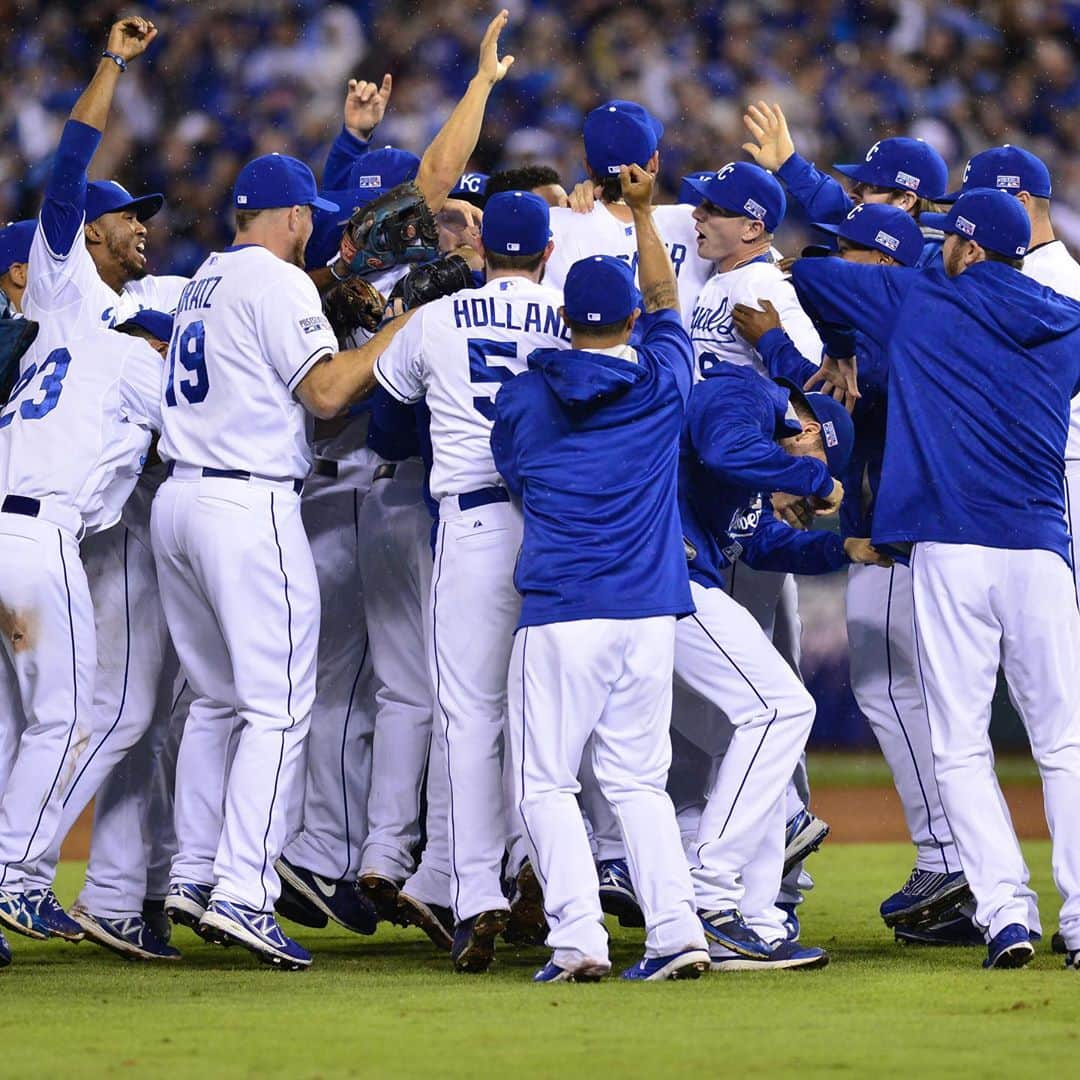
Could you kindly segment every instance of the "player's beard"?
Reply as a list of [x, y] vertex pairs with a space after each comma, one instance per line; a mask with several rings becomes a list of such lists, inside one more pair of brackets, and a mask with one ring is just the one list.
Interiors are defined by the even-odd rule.
[[290, 260], [292, 264], [302, 270], [306, 268], [305, 255], [307, 240], [298, 238], [294, 243], [294, 247], [291, 256]]
[[106, 248], [110, 255], [123, 270], [127, 281], [135, 281], [140, 280], [148, 274], [148, 265], [139, 255], [135, 248], [139, 238], [126, 237], [122, 240], [115, 234], [111, 232], [106, 235]]

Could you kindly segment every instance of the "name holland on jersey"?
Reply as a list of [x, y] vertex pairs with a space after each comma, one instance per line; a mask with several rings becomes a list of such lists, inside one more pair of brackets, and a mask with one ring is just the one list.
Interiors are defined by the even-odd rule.
[[553, 306], [532, 301], [525, 303], [523, 318], [519, 302], [516, 313], [510, 302], [500, 297], [489, 297], [454, 298], [453, 311], [455, 326], [459, 329], [471, 329], [489, 327], [548, 335], [570, 341], [570, 333]]

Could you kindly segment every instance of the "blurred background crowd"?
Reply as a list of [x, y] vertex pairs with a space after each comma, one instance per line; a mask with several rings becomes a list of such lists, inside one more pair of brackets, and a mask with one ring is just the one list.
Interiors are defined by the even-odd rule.
[[[531, 162], [555, 165], [567, 189], [583, 176], [580, 125], [587, 110], [613, 96], [641, 101], [668, 126], [660, 150], [664, 199], [673, 200], [680, 175], [742, 157], [744, 105], [761, 97], [783, 105], [799, 151], [822, 166], [858, 159], [876, 138], [906, 133], [931, 141], [950, 163], [956, 187], [967, 156], [988, 146], [1014, 141], [1044, 157], [1055, 181], [1054, 220], [1060, 236], [1080, 251], [1080, 0], [740, 0], [505, 0], [513, 18], [503, 46], [518, 62], [494, 93], [472, 167], [484, 172]], [[168, 208], [151, 222], [154, 271], [191, 274], [209, 251], [232, 239], [228, 197], [238, 167], [252, 155], [278, 150], [305, 158], [319, 172], [329, 142], [337, 131], [348, 77], [378, 81], [387, 70], [394, 76], [394, 96], [374, 141], [422, 152], [473, 75], [482, 30], [498, 4], [476, 0], [350, 0], [328, 4], [317, 0], [144, 0], [132, 6], [158, 24], [161, 38], [121, 81], [107, 135], [91, 170], [93, 177], [117, 177], [133, 191], [166, 192]], [[34, 215], [63, 121], [93, 69], [118, 6], [114, 0], [0, 0], [0, 221]], [[846, 689], [841, 590], [837, 582], [804, 589], [804, 618], [821, 631], [806, 635], [806, 665], [833, 742], [869, 738]], [[807, 229], [793, 216], [777, 238], [781, 250], [796, 251]]]

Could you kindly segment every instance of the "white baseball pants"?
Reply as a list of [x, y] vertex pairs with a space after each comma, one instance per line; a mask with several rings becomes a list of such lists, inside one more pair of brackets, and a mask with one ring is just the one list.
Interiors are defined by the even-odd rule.
[[[0, 513], [0, 636], [4, 662], [15, 676], [6, 684], [16, 687], [25, 727], [18, 734], [18, 747], [0, 799], [0, 890], [23, 892], [25, 871], [43, 856], [59, 826], [63, 799], [91, 730], [96, 643], [92, 603], [74, 529], [79, 527], [78, 515], [66, 508], [46, 508], [49, 518]], [[3, 702], [3, 725], [13, 727], [21, 717], [16, 701]], [[62, 527], [52, 521], [66, 519]]]
[[521, 512], [509, 502], [497, 502], [462, 511], [455, 496], [441, 500], [431, 593], [432, 629], [432, 672], [438, 723], [442, 725], [446, 744], [449, 797], [449, 839], [452, 907], [458, 922], [488, 910], [505, 910], [509, 907], [501, 886], [501, 864], [510, 831], [502, 772], [507, 700], [507, 672], [521, 600], [512, 582], [522, 532]]
[[509, 677], [510, 740], [521, 811], [535, 868], [542, 885], [550, 931], [547, 941], [557, 965], [571, 969], [585, 960], [608, 961], [607, 937], [599, 901], [597, 873], [576, 797], [582, 756], [589, 745], [595, 774], [619, 821], [634, 886], [646, 923], [646, 956], [659, 956], [705, 945], [693, 900], [693, 890], [672, 803], [664, 788], [672, 755], [669, 735], [675, 619], [669, 616], [627, 620], [595, 619], [526, 627], [516, 633]]
[[1046, 814], [1052, 840], [1052, 865], [1055, 882], [1063, 899], [1059, 925], [1070, 949], [1080, 948], [1080, 712], [1074, 686], [1080, 650], [1080, 624], [1069, 567], [1057, 554], [1042, 550], [1014, 550], [941, 543], [917, 543], [911, 557], [916, 655], [930, 724], [935, 773], [963, 869], [977, 903], [975, 919], [992, 937], [1012, 922], [1030, 926], [1026, 866], [997, 780], [988, 729], [998, 666], [1003, 667], [1013, 701], [1025, 725], [1042, 779]]
[[315, 667], [320, 618], [318, 584], [310, 548], [300, 517], [299, 498], [287, 483], [201, 477], [180, 466], [159, 492], [153, 505], [152, 536], [166, 618], [184, 673], [195, 694], [180, 745], [176, 784], [176, 830], [179, 849], [172, 868], [174, 880], [214, 884], [214, 896], [262, 911], [272, 910], [281, 886], [273, 865], [285, 845], [290, 804], [302, 782], [303, 749], [315, 694]]

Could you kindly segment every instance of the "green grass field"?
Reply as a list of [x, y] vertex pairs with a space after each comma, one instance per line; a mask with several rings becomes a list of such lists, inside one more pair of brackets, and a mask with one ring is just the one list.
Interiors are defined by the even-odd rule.
[[[528, 982], [544, 951], [502, 952], [490, 974], [458, 977], [423, 938], [395, 928], [366, 939], [335, 931], [292, 930], [316, 953], [312, 970], [293, 974], [263, 969], [245, 951], [215, 949], [181, 928], [173, 940], [186, 954], [182, 963], [155, 967], [124, 962], [90, 944], [38, 943], [14, 938], [15, 962], [0, 974], [0, 1076], [53, 1076], [448, 1077], [750, 1075], [963, 1076], [1071, 1075], [1080, 1047], [1080, 982], [1048, 948], [1049, 930], [1056, 927], [1057, 896], [1050, 883], [1048, 844], [1031, 843], [1027, 849], [1048, 935], [1032, 965], [1021, 971], [983, 972], [981, 949], [922, 949], [897, 947], [875, 914], [879, 899], [902, 882], [911, 864], [907, 845], [827, 845], [809, 863], [820, 885], [804, 908], [803, 940], [827, 946], [833, 963], [823, 971], [712, 975], [695, 983], [631, 985], [612, 979], [598, 985], [539, 987]], [[612, 958], [620, 969], [638, 959], [640, 934], [616, 930]], [[81, 882], [81, 865], [63, 864], [57, 893], [69, 903]]]

